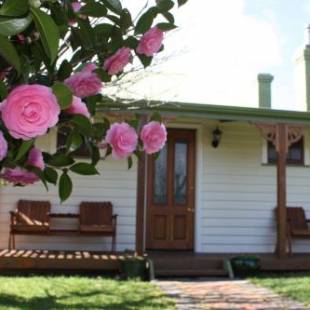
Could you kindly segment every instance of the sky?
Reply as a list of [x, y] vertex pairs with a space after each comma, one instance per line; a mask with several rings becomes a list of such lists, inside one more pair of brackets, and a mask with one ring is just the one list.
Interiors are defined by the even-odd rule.
[[[296, 50], [305, 44], [305, 29], [310, 20], [310, 0], [191, 0], [175, 13], [176, 23], [179, 27], [176, 31], [167, 34], [165, 40], [165, 51], [156, 57], [168, 59], [151, 70], [157, 74], [144, 73], [143, 78], [132, 88], [132, 92], [148, 99], [154, 99], [216, 104], [257, 107], [258, 103], [257, 86], [257, 74], [262, 72], [274, 75], [272, 94], [272, 104], [274, 108], [294, 110], [304, 110], [304, 103], [297, 101], [294, 82], [294, 57]], [[127, 0], [128, 4], [137, 9], [137, 0]]]

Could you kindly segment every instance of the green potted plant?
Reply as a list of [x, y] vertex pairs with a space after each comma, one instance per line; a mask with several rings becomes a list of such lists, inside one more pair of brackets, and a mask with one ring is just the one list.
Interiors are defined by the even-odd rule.
[[124, 278], [128, 279], [139, 278], [144, 280], [146, 278], [147, 272], [147, 261], [144, 257], [138, 256], [129, 256], [122, 259], [121, 258], [120, 264], [121, 274]]
[[261, 266], [260, 263], [260, 259], [258, 256], [254, 255], [241, 255], [239, 256], [234, 257], [231, 259], [231, 263], [234, 273], [237, 275], [242, 276], [247, 275], [254, 274], [260, 271]]

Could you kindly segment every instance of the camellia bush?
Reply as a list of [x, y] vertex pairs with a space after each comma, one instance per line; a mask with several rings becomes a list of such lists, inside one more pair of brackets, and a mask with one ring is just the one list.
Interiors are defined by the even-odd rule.
[[[151, 5], [146, 5], [135, 20], [120, 0], [86, 0], [82, 1], [60, 0], [0, 0], [0, 99], [1, 103], [0, 136], [0, 177], [6, 181], [15, 185], [25, 186], [41, 180], [46, 187], [50, 183], [58, 186], [61, 201], [67, 200], [72, 191], [72, 174], [89, 175], [99, 174], [96, 167], [100, 159], [100, 148], [104, 148], [106, 153], [104, 158], [110, 155], [116, 159], [127, 159], [130, 167], [133, 155], [139, 156], [144, 152], [148, 154], [156, 154], [164, 146], [167, 136], [167, 132], [158, 115], [150, 116], [148, 121], [143, 123], [137, 118], [121, 122], [110, 123], [107, 117], [94, 117], [104, 95], [105, 85], [121, 77], [125, 68], [135, 57], [146, 67], [150, 65], [154, 56], [162, 50], [165, 32], [175, 28], [174, 17], [171, 11], [175, 6], [184, 4], [187, 0], [158, 0]], [[65, 143], [52, 154], [45, 152], [36, 147], [36, 139], [46, 134], [55, 127], [66, 135]], [[73, 153], [82, 146], [86, 147], [90, 155], [88, 160], [77, 159]]]

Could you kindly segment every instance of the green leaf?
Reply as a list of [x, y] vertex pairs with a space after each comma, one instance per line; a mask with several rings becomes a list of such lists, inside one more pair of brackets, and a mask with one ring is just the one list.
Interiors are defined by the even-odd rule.
[[139, 43], [139, 40], [132, 36], [130, 36], [125, 40], [124, 44], [125, 46], [130, 48], [134, 50], [136, 49]]
[[158, 112], [154, 112], [151, 116], [151, 121], [155, 121], [161, 123], [162, 123], [162, 118], [160, 113]]
[[7, 38], [0, 35], [0, 53], [3, 58], [11, 65], [15, 68], [19, 75], [21, 72], [21, 65], [19, 56], [14, 46]]
[[92, 144], [91, 145], [91, 161], [92, 165], [96, 165], [100, 159], [100, 153], [99, 149], [96, 145]]
[[90, 120], [86, 117], [82, 115], [74, 115], [71, 120], [81, 131], [87, 135], [90, 135], [91, 131], [92, 124], [91, 124]]
[[174, 2], [171, 0], [162, 0], [158, 1], [158, 2], [157, 6], [160, 11], [162, 11], [166, 12], [172, 9], [174, 5]]
[[179, 7], [185, 4], [188, 0], [178, 0], [178, 5]]
[[66, 145], [68, 149], [72, 152], [78, 149], [83, 143], [83, 139], [79, 133], [75, 131], [72, 131], [68, 137], [67, 142], [66, 140]]
[[61, 64], [58, 70], [57, 74], [57, 78], [61, 81], [63, 81], [71, 75], [73, 68], [72, 70], [72, 65], [65, 59]]
[[172, 30], [177, 28], [177, 26], [173, 24], [169, 23], [158, 23], [156, 26], [163, 31], [167, 31]]
[[57, 184], [58, 175], [56, 170], [52, 168], [48, 167], [47, 166], [44, 170], [44, 176], [47, 182], [51, 183], [55, 185]]
[[132, 157], [131, 156], [127, 158], [128, 168], [128, 170], [132, 167], [133, 163]]
[[67, 172], [64, 171], [60, 178], [59, 183], [59, 195], [61, 202], [63, 202], [68, 199], [72, 192], [72, 189], [73, 187], [71, 179], [67, 173]]
[[34, 144], [34, 140], [29, 140], [27, 141], [23, 141], [21, 145], [18, 150], [18, 152], [15, 158], [15, 161], [17, 161], [21, 159], [30, 149], [33, 145]]
[[102, 140], [108, 128], [106, 124], [104, 123], [96, 123], [94, 124], [93, 125], [93, 129], [92, 127], [93, 133], [93, 137], [98, 140]]
[[137, 55], [144, 67], [148, 67], [151, 64], [153, 57], [149, 57], [144, 55], [138, 54]]
[[175, 20], [173, 15], [169, 12], [161, 12], [161, 13], [169, 23], [174, 24]]
[[18, 34], [22, 32], [29, 26], [32, 21], [32, 18], [30, 14], [26, 17], [22, 18], [0, 18], [0, 34], [4, 36], [12, 36]]
[[50, 59], [51, 63], [54, 62], [58, 54], [59, 41], [60, 37], [59, 30], [53, 19], [48, 15], [39, 9], [31, 8], [31, 10], [36, 26], [37, 30], [39, 31], [41, 40], [46, 53]]
[[28, 0], [6, 0], [0, 10], [0, 15], [18, 17], [26, 14], [28, 10]]
[[7, 87], [3, 81], [0, 81], [0, 101], [5, 99], [6, 98], [8, 94], [8, 90]]
[[113, 12], [119, 15], [122, 13], [122, 5], [120, 1], [118, 0], [102, 0], [102, 1], [106, 6], [109, 9]]
[[48, 160], [48, 164], [52, 166], [59, 167], [63, 167], [68, 166], [74, 164], [74, 162], [73, 158], [67, 155], [63, 154], [55, 154]]
[[89, 3], [82, 7], [79, 13], [89, 16], [94, 17], [103, 17], [107, 14], [107, 10], [105, 6], [100, 4], [101, 3], [92, 2], [94, 3]]
[[130, 12], [126, 9], [124, 9], [120, 17], [120, 26], [124, 34], [127, 30], [127, 29], [133, 25], [132, 18]]
[[135, 34], [142, 34], [144, 33], [151, 28], [152, 24], [158, 13], [158, 11], [156, 7], [152, 7], [142, 15], [139, 19], [135, 28]]
[[109, 82], [111, 81], [111, 77], [106, 71], [101, 68], [97, 68], [95, 71], [98, 76], [100, 77], [101, 81], [105, 82]]
[[32, 172], [36, 174], [42, 182], [47, 191], [48, 191], [48, 186], [43, 172], [40, 168], [30, 165], [26, 165], [26, 167], [25, 167], [27, 170]]
[[70, 167], [70, 169], [71, 171], [81, 175], [94, 175], [99, 174], [97, 170], [92, 164], [86, 163], [78, 163]]
[[53, 92], [57, 98], [58, 103], [60, 106], [62, 110], [66, 109], [72, 104], [73, 96], [72, 92], [70, 88], [64, 84], [59, 82], [55, 82], [55, 83], [52, 87]]

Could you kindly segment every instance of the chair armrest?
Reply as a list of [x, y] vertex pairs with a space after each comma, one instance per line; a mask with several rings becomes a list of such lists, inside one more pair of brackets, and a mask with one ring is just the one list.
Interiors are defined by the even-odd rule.
[[10, 214], [11, 225], [14, 225], [16, 222], [16, 217], [18, 213], [18, 210], [13, 210], [15, 211], [11, 211], [9, 212]]

